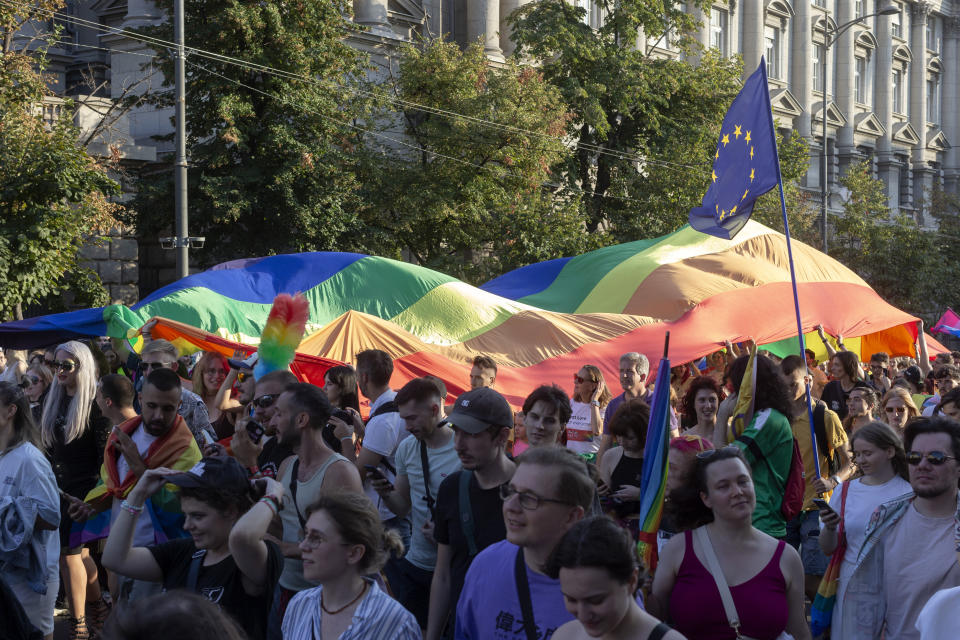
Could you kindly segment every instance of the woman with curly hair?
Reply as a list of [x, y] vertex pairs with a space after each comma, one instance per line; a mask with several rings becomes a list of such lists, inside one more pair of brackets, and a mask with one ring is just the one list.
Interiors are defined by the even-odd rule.
[[719, 403], [724, 397], [719, 383], [712, 376], [700, 376], [691, 383], [681, 401], [682, 425], [686, 427], [681, 432], [685, 434], [694, 435], [707, 439], [713, 439], [716, 425]]
[[606, 385], [601, 371], [595, 365], [584, 365], [574, 376], [574, 392], [570, 402], [572, 414], [567, 425], [567, 447], [592, 463], [596, 460], [603, 431], [603, 410], [613, 397]]

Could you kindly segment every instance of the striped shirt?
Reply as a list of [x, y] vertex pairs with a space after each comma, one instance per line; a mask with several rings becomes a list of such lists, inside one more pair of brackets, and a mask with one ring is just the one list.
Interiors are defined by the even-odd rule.
[[[341, 635], [339, 640], [422, 640], [422, 634], [415, 617], [381, 589], [372, 579], [364, 578], [370, 585], [368, 592], [355, 611], [350, 625]], [[282, 632], [284, 640], [322, 640], [321, 629], [322, 618], [321, 599], [322, 585], [299, 593], [290, 601], [282, 622]]]

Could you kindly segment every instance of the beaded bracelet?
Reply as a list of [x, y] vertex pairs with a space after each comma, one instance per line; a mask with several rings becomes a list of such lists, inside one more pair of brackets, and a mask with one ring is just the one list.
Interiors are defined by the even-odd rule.
[[274, 496], [263, 496], [259, 501], [259, 502], [266, 504], [270, 507], [275, 516], [280, 510], [279, 502]]
[[144, 509], [144, 505], [137, 506], [130, 504], [127, 500], [123, 500], [120, 506], [122, 510], [127, 512], [135, 516], [139, 515]]

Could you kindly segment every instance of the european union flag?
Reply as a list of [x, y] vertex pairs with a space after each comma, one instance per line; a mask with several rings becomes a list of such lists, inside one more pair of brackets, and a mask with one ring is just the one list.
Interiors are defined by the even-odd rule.
[[703, 198], [701, 206], [690, 211], [689, 222], [693, 228], [704, 233], [731, 240], [748, 221], [756, 199], [778, 184], [780, 172], [766, 74], [765, 61], [762, 57], [759, 67], [747, 80], [725, 116], [714, 159], [711, 184]]

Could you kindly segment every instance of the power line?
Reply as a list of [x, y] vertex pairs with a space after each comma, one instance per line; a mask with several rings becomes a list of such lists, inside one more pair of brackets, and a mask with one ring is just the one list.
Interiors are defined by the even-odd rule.
[[[367, 97], [379, 98], [383, 97], [389, 102], [444, 117], [461, 119], [492, 128], [552, 140], [574, 150], [584, 150], [594, 153], [634, 162], [700, 171], [711, 165], [706, 163], [695, 165], [676, 163], [655, 158], [609, 149], [589, 143], [577, 142], [568, 143], [563, 138], [525, 129], [418, 103], [387, 95], [384, 96], [355, 87], [348, 87], [322, 83], [315, 78], [247, 61], [242, 59], [192, 47], [186, 47], [187, 53], [208, 59], [262, 72], [274, 76], [304, 82], [325, 89], [338, 89], [358, 94]], [[172, 42], [126, 30], [104, 25], [73, 16], [64, 16], [51, 10], [33, 8], [28, 5], [10, 0], [0, 0], [0, 4], [22, 8], [33, 9], [61, 21], [89, 27], [93, 30], [124, 36], [133, 40], [167, 49], [176, 46]], [[125, 50], [118, 53], [132, 53]]]

